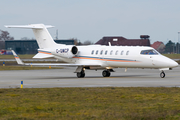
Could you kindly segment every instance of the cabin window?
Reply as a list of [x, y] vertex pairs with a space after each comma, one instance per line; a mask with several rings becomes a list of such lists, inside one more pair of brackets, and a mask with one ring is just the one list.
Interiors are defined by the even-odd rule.
[[92, 50], [91, 54], [94, 54], [94, 50]]
[[127, 56], [129, 53], [129, 51], [127, 51], [126, 54]]
[[113, 50], [111, 50], [110, 55], [114, 54], [113, 53]]
[[98, 49], [96, 52], [96, 56], [98, 53]]
[[125, 51], [121, 51], [121, 55], [123, 55], [123, 52]]
[[142, 50], [140, 54], [145, 55], [158, 55], [158, 52], [152, 49], [153, 50]]
[[106, 56], [108, 51], [106, 49], [105, 54]]
[[115, 54], [116, 55], [118, 55], [118, 49]]
[[100, 54], [102, 55], [103, 54], [103, 50], [101, 50]]

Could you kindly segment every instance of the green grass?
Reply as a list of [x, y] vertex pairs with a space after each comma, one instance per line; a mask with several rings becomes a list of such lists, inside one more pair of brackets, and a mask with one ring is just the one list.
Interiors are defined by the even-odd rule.
[[[57, 61], [22, 61], [25, 63], [63, 63], [65, 62]], [[5, 61], [5, 65], [7, 66], [14, 65], [18, 65], [16, 61]], [[3, 61], [0, 61], [0, 65], [3, 65]]]
[[43, 67], [31, 66], [33, 67], [29, 66], [0, 66], [0, 71], [5, 70], [33, 70], [46, 69], [62, 69], [62, 67], [53, 67], [49, 68], [49, 66]]
[[[22, 59], [30, 59], [35, 55], [33, 54], [27, 54], [23, 55], [17, 55]], [[0, 55], [0, 59], [14, 59], [14, 56], [12, 55]]]
[[[33, 67], [29, 66], [25, 66], [17, 65], [17, 62], [15, 61], [7, 61], [5, 62], [5, 66], [3, 66], [3, 62], [1, 60], [0, 62], [0, 70], [32, 70], [45, 69], [49, 69], [49, 66], [42, 66], [44, 67], [40, 66], [31, 66]], [[49, 61], [45, 61], [41, 62], [42, 61], [36, 61], [36, 63], [50, 63]], [[51, 69], [62, 69], [62, 67], [57, 67], [51, 66]], [[51, 63], [57, 63], [59, 62], [53, 61], [51, 61]], [[33, 62], [32, 63], [35, 61], [31, 62], [33, 61], [28, 61], [28, 63], [29, 63]]]
[[46, 119], [50, 120], [61, 119], [76, 120], [83, 119], [88, 120], [93, 119], [97, 120], [101, 119], [108, 120], [162, 120], [169, 120], [180, 119], [180, 88], [140, 88], [142, 87], [134, 88], [118, 88], [110, 87], [108, 88], [51, 88], [37, 88], [29, 89], [31, 88], [21, 89], [18, 88], [14, 89], [0, 89], [0, 119], [25, 120], [25, 119], [30, 120], [39, 119], [46, 120]]
[[172, 59], [180, 59], [180, 54], [163, 54], [163, 55]]

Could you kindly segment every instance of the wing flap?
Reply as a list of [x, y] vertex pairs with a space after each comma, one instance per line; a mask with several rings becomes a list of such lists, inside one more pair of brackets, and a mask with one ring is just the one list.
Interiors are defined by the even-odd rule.
[[86, 67], [91, 67], [89, 66], [94, 67], [101, 67], [101, 65], [97, 64], [69, 64], [55, 63], [24, 63], [24, 65], [28, 65], [41, 66], [60, 66], [73, 67], [81, 66]]

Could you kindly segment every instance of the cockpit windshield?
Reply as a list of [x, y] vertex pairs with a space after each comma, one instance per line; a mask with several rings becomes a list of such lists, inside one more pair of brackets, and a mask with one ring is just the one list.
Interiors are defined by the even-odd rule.
[[152, 49], [153, 50], [142, 50], [140, 54], [145, 55], [158, 55], [158, 52]]

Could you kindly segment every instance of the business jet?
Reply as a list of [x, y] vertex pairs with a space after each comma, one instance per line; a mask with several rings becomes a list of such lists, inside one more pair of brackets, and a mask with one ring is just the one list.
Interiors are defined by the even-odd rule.
[[154, 49], [152, 47], [138, 46], [111, 46], [110, 42], [109, 45], [110, 46], [96, 45], [81, 46], [71, 45], [59, 44], [55, 43], [47, 29], [52, 27], [54, 27], [50, 25], [38, 24], [32, 24], [28, 25], [8, 25], [4, 27], [11, 28], [21, 28], [32, 29], [33, 31], [39, 47], [38, 52], [33, 58], [48, 58], [53, 57], [57, 59], [59, 59], [65, 62], [66, 62], [66, 64], [56, 63], [52, 64], [42, 63], [23, 63], [14, 51], [12, 51], [18, 64], [25, 65], [35, 65], [60, 66], [64, 66], [77, 67], [77, 68], [74, 73], [76, 73], [78, 78], [82, 78], [85, 77], [85, 70], [103, 70], [102, 75], [104, 77], [109, 77], [111, 74], [111, 72], [116, 72], [112, 69], [117, 68], [125, 68], [125, 72], [128, 68], [149, 68], [158, 69], [162, 72], [160, 72], [160, 77], [163, 78], [165, 77], [165, 70], [172, 70], [172, 68], [177, 67], [178, 63], [162, 55]]

